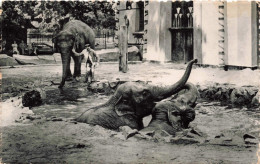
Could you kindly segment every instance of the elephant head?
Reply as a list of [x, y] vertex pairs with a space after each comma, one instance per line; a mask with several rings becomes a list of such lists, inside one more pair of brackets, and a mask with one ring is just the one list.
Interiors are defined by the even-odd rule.
[[54, 38], [53, 41], [57, 50], [57, 51], [61, 53], [62, 65], [62, 69], [63, 71], [62, 76], [62, 80], [59, 87], [60, 88], [64, 86], [66, 78], [70, 77], [72, 76], [70, 68], [70, 63], [71, 57], [73, 58], [74, 62], [74, 72], [73, 77], [76, 77], [81, 75], [81, 62], [83, 58], [83, 56], [75, 56], [72, 52], [73, 47], [75, 48], [76, 52], [81, 53], [84, 48], [85, 44], [90, 44], [91, 48], [94, 49], [95, 47], [95, 35], [93, 30], [83, 22], [77, 20], [73, 20], [64, 25], [63, 30], [58, 33]]
[[180, 91], [187, 81], [189, 77], [192, 67], [193, 63], [197, 63], [196, 59], [189, 62], [185, 72], [182, 78], [174, 84], [169, 86], [163, 87], [155, 86], [146, 84], [139, 82], [127, 82], [119, 86], [114, 94], [105, 104], [89, 109], [75, 120], [79, 122], [83, 122], [96, 125], [100, 125], [106, 128], [113, 129], [117, 129], [121, 126], [128, 126], [132, 128], [139, 129], [143, 128], [142, 118], [151, 114], [156, 102], [166, 98]]
[[199, 96], [199, 93], [194, 85], [190, 83], [186, 83], [182, 88], [180, 92], [179, 92], [173, 96], [165, 100], [163, 100], [158, 103], [157, 103], [152, 112], [152, 119], [148, 126], [142, 130], [143, 132], [148, 131], [165, 131], [170, 134], [173, 135], [178, 131], [184, 128], [188, 128], [190, 122], [194, 120], [195, 118], [195, 113], [194, 109], [196, 105], [196, 102]]

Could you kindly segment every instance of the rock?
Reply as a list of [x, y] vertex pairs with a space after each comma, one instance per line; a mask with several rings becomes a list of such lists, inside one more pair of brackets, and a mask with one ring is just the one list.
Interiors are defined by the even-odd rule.
[[133, 47], [129, 47], [128, 50], [128, 61], [141, 61], [142, 59], [141, 52], [140, 54], [139, 49], [135, 46], [131, 46]]
[[259, 107], [260, 105], [260, 93], [258, 92], [252, 99], [252, 100], [250, 104], [252, 107]]
[[235, 88], [232, 92], [230, 96], [230, 100], [232, 104], [237, 105], [247, 105], [250, 101], [251, 103], [250, 97], [249, 99], [248, 93], [245, 88]]
[[214, 95], [216, 94], [217, 90], [218, 89], [214, 86], [210, 86], [205, 92], [205, 93], [204, 97], [211, 100], [214, 99]]
[[139, 134], [144, 135], [150, 136], [153, 137], [155, 133], [155, 131], [139, 131]]
[[228, 138], [229, 139], [224, 139], [227, 137], [222, 137], [224, 138], [217, 138], [213, 139], [208, 142], [209, 143], [213, 145], [229, 146], [236, 146], [241, 145], [241, 144], [234, 142], [232, 142], [232, 139]]
[[91, 83], [88, 88], [90, 91], [94, 92], [103, 93], [110, 90], [110, 88], [108, 82], [98, 82], [96, 83]]
[[254, 145], [259, 143], [259, 140], [254, 136], [250, 134], [244, 134], [243, 137], [245, 144], [254, 144]]
[[201, 131], [197, 128], [196, 127], [192, 127], [190, 131], [190, 133], [194, 134], [201, 137], [205, 135], [201, 132], [203, 131]]
[[226, 137], [223, 135], [225, 134], [220, 133], [222, 134], [220, 134], [214, 137], [217, 138]]
[[[119, 52], [118, 48], [114, 48], [116, 49], [103, 49], [95, 52], [99, 55], [99, 57], [101, 62], [116, 61], [120, 60], [119, 59]], [[133, 46], [128, 48], [128, 61], [140, 61], [142, 58], [140, 52], [140, 50], [135, 46]]]
[[63, 121], [63, 119], [61, 118], [52, 118], [51, 121]]
[[1, 54], [0, 57], [0, 66], [10, 66], [19, 65], [17, 62], [14, 58], [9, 56], [5, 54]]
[[126, 140], [127, 138], [128, 140], [128, 138], [133, 136], [138, 133], [138, 130], [136, 129], [132, 129], [128, 126], [121, 126], [123, 127], [119, 127], [119, 131], [122, 132]]
[[223, 141], [230, 141], [231, 143], [232, 139], [233, 138], [228, 137], [225, 137], [224, 136]]
[[243, 136], [244, 140], [248, 138], [255, 139], [257, 138], [251, 134], [244, 134]]
[[230, 90], [231, 89], [226, 87], [226, 86], [222, 86], [218, 88], [218, 91], [215, 95], [215, 99], [221, 101], [228, 101], [230, 97], [230, 92], [231, 94]]
[[259, 143], [259, 141], [255, 138], [247, 138], [243, 141], [245, 141], [245, 144], [251, 144], [255, 145]]
[[216, 100], [218, 100], [222, 99], [222, 90], [221, 92], [220, 90], [216, 92], [214, 96], [215, 101]]
[[22, 99], [22, 103], [24, 107], [31, 107], [38, 106], [42, 104], [42, 100], [40, 92], [38, 91], [33, 90], [33, 91], [26, 92], [23, 96]]
[[177, 144], [192, 144], [199, 143], [202, 141], [193, 138], [181, 137], [175, 137], [170, 139], [170, 143]]
[[121, 133], [119, 133], [115, 135], [113, 136], [122, 140], [126, 140], [125, 136]]
[[27, 118], [25, 119], [33, 120], [37, 119], [35, 118], [37, 117], [29, 115], [25, 117]]
[[253, 87], [246, 87], [246, 90], [249, 96], [253, 97], [257, 94], [258, 90], [257, 88]]

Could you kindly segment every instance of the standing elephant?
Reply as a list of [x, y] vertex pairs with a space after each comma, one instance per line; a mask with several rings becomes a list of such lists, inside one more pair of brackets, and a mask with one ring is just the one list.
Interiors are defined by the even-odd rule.
[[157, 102], [166, 98], [174, 94], [179, 92], [185, 85], [189, 77], [192, 67], [193, 63], [197, 63], [196, 59], [189, 62], [185, 72], [182, 78], [174, 84], [169, 86], [163, 87], [149, 85], [138, 82], [128, 82], [120, 85], [117, 89], [114, 95], [104, 104], [87, 110], [76, 119], [76, 121], [90, 124], [95, 125], [99, 125], [105, 128], [112, 129], [117, 129], [121, 126], [128, 126], [135, 129], [139, 130], [143, 128], [143, 124], [142, 121], [143, 117], [150, 115]]
[[62, 69], [63, 71], [62, 76], [62, 80], [59, 86], [60, 89], [64, 86], [66, 78], [72, 77], [71, 71], [70, 68], [70, 63], [71, 57], [73, 58], [74, 62], [74, 73], [73, 78], [77, 77], [81, 75], [81, 65], [82, 57], [84, 56], [75, 56], [72, 52], [72, 48], [75, 47], [76, 52], [81, 53], [84, 48], [85, 44], [90, 44], [90, 46], [93, 50], [95, 47], [95, 36], [94, 32], [89, 26], [82, 22], [78, 20], [73, 20], [64, 25], [63, 29], [57, 34], [53, 40], [56, 46], [57, 50], [61, 53], [62, 65]]
[[197, 89], [194, 85], [190, 83], [186, 83], [184, 87], [182, 87], [182, 90], [172, 97], [165, 100], [159, 101], [161, 102], [157, 103], [152, 112], [152, 119], [148, 126], [140, 131], [146, 132], [144, 131], [155, 131], [155, 133], [163, 131], [167, 132], [168, 134], [175, 135], [176, 132], [179, 131], [184, 128], [188, 128], [190, 122], [194, 120], [195, 118], [195, 112], [194, 107], [196, 106], [196, 102], [199, 96], [199, 93]]

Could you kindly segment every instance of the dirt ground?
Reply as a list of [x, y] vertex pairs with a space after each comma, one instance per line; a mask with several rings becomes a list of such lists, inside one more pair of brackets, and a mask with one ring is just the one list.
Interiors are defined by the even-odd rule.
[[[168, 163], [250, 163], [260, 163], [260, 154], [259, 143], [253, 144], [246, 144], [243, 137], [246, 133], [255, 136], [260, 140], [259, 131], [260, 133], [259, 124], [260, 113], [259, 109], [236, 108], [232, 108], [225, 106], [221, 106], [219, 102], [206, 102], [200, 99], [196, 109], [196, 118], [191, 124], [207, 135], [205, 142], [190, 144], [142, 139], [135, 137], [131, 137], [126, 140], [121, 132], [111, 131], [98, 126], [93, 126], [82, 123], [75, 123], [70, 120], [79, 116], [82, 112], [91, 107], [103, 103], [108, 99], [109, 95], [98, 93], [93, 93], [88, 90], [86, 83], [80, 82], [67, 82], [63, 90], [59, 90], [56, 85], [52, 85], [51, 81], [59, 82], [61, 78], [61, 65], [49, 65], [47, 66], [26, 66], [15, 68], [9, 68], [1, 69], [2, 77], [1, 92], [2, 96], [1, 109], [1, 124], [0, 128], [2, 136], [1, 149], [0, 155], [2, 163]], [[184, 71], [185, 65], [174, 65], [170, 63], [163, 66], [159, 64], [147, 63], [130, 64], [128, 73], [118, 73], [118, 64], [101, 63], [96, 72], [96, 77], [99, 81], [103, 81], [107, 80], [112, 81], [118, 79], [128, 81], [143, 80], [158, 84], [169, 84], [178, 80]], [[256, 85], [259, 72], [255, 72], [250, 70], [245, 70], [238, 75], [242, 78], [249, 73], [257, 77], [251, 78], [251, 82], [247, 80], [237, 82], [232, 77], [235, 71], [226, 73], [220, 70], [196, 68], [192, 71], [190, 82], [203, 84], [214, 82], [225, 83], [229, 82], [238, 85]], [[21, 103], [21, 94], [32, 89], [40, 90], [45, 96], [43, 105], [31, 108], [23, 107]], [[149, 122], [150, 117], [146, 117], [145, 124]], [[228, 76], [229, 80], [222, 79]]]

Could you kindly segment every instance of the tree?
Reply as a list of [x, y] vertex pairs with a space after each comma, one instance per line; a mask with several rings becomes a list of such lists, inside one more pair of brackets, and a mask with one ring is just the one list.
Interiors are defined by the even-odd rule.
[[115, 28], [114, 11], [112, 8], [113, 3], [115, 2], [99, 1], [90, 2], [86, 1], [24, 1], [5, 1], [2, 3], [3, 11], [3, 33], [5, 34], [2, 39], [11, 40], [22, 40], [23, 38], [12, 35], [11, 37], [10, 27], [19, 31], [21, 29], [35, 28], [41, 32], [54, 32], [57, 27], [62, 28], [65, 23], [72, 19], [80, 20], [84, 22], [93, 28], [108, 28], [112, 29]]

